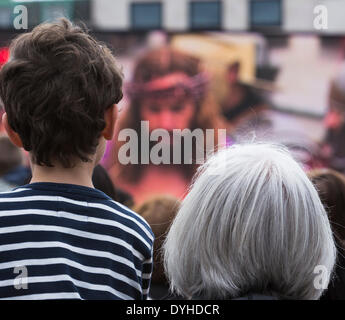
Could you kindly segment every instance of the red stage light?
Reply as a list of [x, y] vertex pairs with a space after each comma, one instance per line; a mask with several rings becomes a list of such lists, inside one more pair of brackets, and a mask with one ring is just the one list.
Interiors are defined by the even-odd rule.
[[2, 47], [4, 48], [0, 48], [0, 67], [8, 61], [9, 57], [9, 49], [6, 47]]

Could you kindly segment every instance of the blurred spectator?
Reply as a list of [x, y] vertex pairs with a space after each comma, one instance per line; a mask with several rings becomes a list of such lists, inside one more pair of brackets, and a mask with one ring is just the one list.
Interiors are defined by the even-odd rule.
[[335, 274], [329, 285], [327, 290], [321, 299], [328, 300], [345, 300], [345, 176], [331, 169], [321, 169], [319, 170], [310, 171], [309, 176], [317, 189], [320, 197], [328, 214], [337, 247], [337, 263], [335, 269]]
[[102, 165], [97, 165], [94, 169], [92, 179], [94, 187], [99, 190], [103, 192], [111, 198], [116, 201], [128, 207], [132, 207], [134, 205], [132, 197], [127, 193], [115, 187], [109, 176], [107, 172]]
[[115, 189], [113, 184], [109, 176], [106, 171], [101, 165], [97, 165], [94, 169], [92, 177], [92, 181], [95, 188], [103, 192], [111, 198], [115, 200], [116, 196]]
[[22, 158], [22, 154], [20, 149], [13, 145], [7, 136], [0, 136], [0, 192], [8, 191], [17, 186], [22, 185], [28, 183], [31, 177], [30, 170], [22, 166], [23, 159]]
[[341, 172], [345, 173], [345, 143], [344, 145], [345, 137], [345, 64], [343, 64], [337, 76], [331, 82], [329, 93], [329, 108], [324, 121], [327, 130], [323, 145], [323, 154], [327, 161], [329, 167]]
[[[164, 245], [164, 257], [167, 274], [173, 290], [187, 298], [216, 299], [252, 299], [256, 297], [260, 299], [318, 299], [327, 285], [335, 262], [336, 251], [328, 218], [317, 192], [300, 166], [285, 148], [267, 144], [250, 144], [248, 145], [235, 145], [218, 153], [203, 165], [189, 193], [183, 202], [171, 227]], [[315, 267], [323, 266], [322, 286], [315, 286]]]
[[228, 93], [222, 105], [222, 111], [230, 126], [230, 131], [234, 131], [237, 127], [250, 126], [254, 120], [256, 126], [261, 119], [260, 115], [261, 111], [266, 110], [268, 106], [263, 97], [259, 92], [259, 91], [252, 86], [241, 82], [239, 78], [240, 66], [240, 62], [236, 62], [229, 65], [228, 67], [226, 80], [228, 84]]
[[[174, 146], [172, 139], [174, 129], [183, 130], [201, 128], [204, 133], [206, 129], [218, 129], [218, 118], [216, 105], [208, 90], [208, 77], [203, 71], [200, 60], [192, 56], [173, 50], [168, 47], [162, 47], [148, 52], [137, 61], [134, 71], [132, 82], [127, 85], [127, 93], [130, 99], [130, 103], [119, 121], [118, 131], [129, 128], [134, 130], [138, 134], [139, 158], [139, 163], [123, 165], [118, 161], [112, 167], [110, 173], [113, 181], [124, 190], [130, 193], [138, 204], [154, 194], [162, 193], [170, 194], [179, 198], [184, 195], [197, 166], [195, 162], [195, 157], [192, 156], [193, 164], [183, 164], [184, 155], [183, 146]], [[149, 135], [154, 129], [163, 129], [167, 131], [171, 139], [163, 142], [170, 149], [171, 163], [175, 147], [181, 152], [182, 164], [173, 165], [169, 164], [155, 165], [151, 163], [143, 164], [140, 157], [142, 148], [140, 143], [144, 140], [141, 134], [141, 121], [149, 121], [149, 132], [143, 133]], [[115, 147], [117, 155], [119, 149], [125, 142], [121, 141]], [[150, 142], [149, 149], [150, 151], [158, 142]], [[217, 133], [214, 140], [215, 147], [217, 144]]]
[[176, 198], [164, 195], [160, 195], [147, 200], [142, 204], [136, 207], [134, 211], [140, 214], [149, 224], [155, 236], [153, 260], [154, 261], [153, 268], [153, 272], [151, 282], [150, 297], [154, 299], [162, 299], [167, 297], [169, 293], [169, 285], [166, 277], [164, 271], [162, 252], [162, 246], [166, 237], [167, 232], [179, 208], [180, 203]]
[[115, 197], [115, 201], [116, 201], [128, 207], [129, 208], [133, 208], [134, 204], [133, 198], [130, 194], [119, 188], [115, 187], [115, 192], [116, 196]]

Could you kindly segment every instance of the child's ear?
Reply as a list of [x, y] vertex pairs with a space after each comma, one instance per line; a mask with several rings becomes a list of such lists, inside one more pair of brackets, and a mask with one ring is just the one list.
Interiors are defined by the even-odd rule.
[[106, 123], [106, 127], [104, 129], [102, 133], [103, 137], [107, 140], [111, 140], [113, 137], [115, 128], [115, 124], [117, 117], [117, 106], [118, 105], [114, 104], [108, 108], [105, 112], [104, 118]]
[[2, 116], [2, 122], [7, 133], [9, 138], [14, 145], [20, 148], [24, 147], [23, 146], [21, 139], [17, 133], [11, 127], [8, 122], [8, 118], [6, 113], [5, 112]]

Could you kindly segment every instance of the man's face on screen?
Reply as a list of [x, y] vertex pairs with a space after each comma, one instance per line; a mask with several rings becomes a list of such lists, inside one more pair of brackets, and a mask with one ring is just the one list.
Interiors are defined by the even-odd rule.
[[157, 129], [164, 129], [171, 133], [173, 129], [178, 129], [182, 130], [190, 127], [195, 116], [195, 104], [192, 98], [184, 97], [183, 99], [179, 98], [171, 97], [159, 98], [161, 99], [153, 98], [145, 98], [142, 103], [141, 108], [141, 121], [149, 121], [150, 131]]

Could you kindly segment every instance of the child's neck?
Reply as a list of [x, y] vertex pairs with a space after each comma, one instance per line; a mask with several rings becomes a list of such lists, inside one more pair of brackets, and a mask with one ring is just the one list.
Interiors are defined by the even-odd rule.
[[41, 166], [34, 164], [31, 165], [32, 171], [32, 178], [30, 183], [41, 182], [63, 183], [68, 184], [72, 184], [84, 186], [94, 188], [92, 181], [92, 176], [94, 165], [93, 163], [82, 163], [72, 168], [65, 168], [57, 165], [53, 167]]

